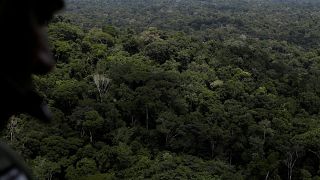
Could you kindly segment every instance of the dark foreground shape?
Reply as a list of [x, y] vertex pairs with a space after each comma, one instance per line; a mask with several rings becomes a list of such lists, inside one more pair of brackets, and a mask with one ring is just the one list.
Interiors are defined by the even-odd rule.
[[51, 117], [46, 105], [42, 99], [34, 90], [32, 83], [32, 74], [45, 74], [54, 68], [55, 62], [49, 48], [45, 31], [45, 27], [47, 23], [52, 17], [54, 13], [62, 8], [64, 4], [62, 0], [0, 0], [0, 58], [1, 62], [0, 69], [0, 79], [1, 83], [0, 94], [0, 102], [1, 108], [0, 112], [1, 124], [5, 125], [8, 118], [14, 114], [19, 113], [27, 113], [47, 122]]
[[[45, 74], [54, 68], [55, 62], [49, 48], [44, 28], [55, 12], [61, 9], [64, 5], [63, 0], [0, 0], [0, 80], [1, 84], [0, 93], [0, 128], [5, 127], [8, 119], [13, 115], [19, 113], [27, 113], [36, 117], [44, 121], [50, 121], [51, 115], [45, 102], [37, 93], [34, 89], [32, 78], [32, 74]], [[0, 144], [0, 180], [26, 180], [31, 179], [30, 174], [17, 155], [4, 144]]]
[[32, 179], [31, 175], [29, 171], [23, 163], [23, 162], [16, 153], [11, 150], [8, 146], [2, 143], [0, 143], [0, 180], [16, 180], [14, 179], [21, 180], [25, 180]]

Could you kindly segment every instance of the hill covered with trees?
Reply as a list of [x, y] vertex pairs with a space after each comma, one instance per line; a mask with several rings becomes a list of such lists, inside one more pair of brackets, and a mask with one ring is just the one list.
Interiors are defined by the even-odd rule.
[[37, 179], [224, 179], [301, 179], [320, 180], [320, 55], [319, 46], [320, 40], [319, 21], [320, 4], [316, 1], [289, 1], [230, 0], [226, 1], [192, 0], [69, 0], [67, 11], [56, 17], [48, 28], [49, 39], [57, 64], [55, 71], [48, 76], [35, 76], [36, 87], [46, 99], [54, 114], [54, 120], [49, 124], [42, 124], [30, 116], [22, 115], [11, 118], [6, 129], [1, 132], [1, 139], [7, 142], [21, 154], [32, 168]]

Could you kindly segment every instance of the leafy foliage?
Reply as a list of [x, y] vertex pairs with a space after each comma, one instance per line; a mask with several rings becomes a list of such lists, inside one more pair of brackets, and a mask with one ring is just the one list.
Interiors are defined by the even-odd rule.
[[[146, 0], [127, 1], [117, 0], [69, 0], [69, 7], [66, 13], [55, 18], [49, 27], [50, 42], [57, 61], [57, 68], [51, 75], [34, 77], [38, 89], [47, 100], [54, 113], [54, 121], [50, 124], [40, 124], [24, 114], [14, 118], [0, 136], [17, 149], [33, 168], [37, 179], [291, 179], [320, 179], [320, 172], [320, 126], [319, 122], [320, 96], [319, 35], [318, 26], [320, 2], [309, 0], [299, 2], [289, 0], [253, 1], [198, 1], [188, 0], [182, 1]], [[108, 78], [108, 90], [103, 93], [97, 87], [94, 76], [98, 74]]]

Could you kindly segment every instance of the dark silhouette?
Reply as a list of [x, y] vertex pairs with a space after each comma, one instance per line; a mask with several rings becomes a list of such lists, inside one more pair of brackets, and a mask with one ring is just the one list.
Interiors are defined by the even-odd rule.
[[0, 34], [1, 38], [0, 45], [0, 52], [1, 66], [0, 72], [1, 84], [0, 97], [2, 105], [2, 109], [0, 113], [1, 119], [1, 123], [5, 124], [4, 119], [8, 119], [13, 114], [22, 112], [30, 114], [43, 120], [49, 120], [50, 116], [46, 106], [41, 99], [33, 89], [31, 78], [32, 74], [44, 74], [50, 71], [54, 66], [54, 61], [48, 47], [46, 37], [44, 30], [46, 24], [51, 18], [54, 12], [62, 8], [63, 4], [63, 0], [49, 0], [45, 1], [37, 0], [0, 0]]
[[[32, 82], [32, 74], [44, 74], [53, 69], [55, 62], [48, 47], [46, 34], [44, 29], [47, 23], [52, 17], [54, 13], [62, 8], [64, 4], [62, 0], [0, 0], [0, 58], [1, 62], [0, 71], [0, 80], [1, 84], [0, 93], [0, 101], [1, 105], [0, 116], [1, 127], [5, 126], [8, 119], [13, 115], [17, 113], [27, 113], [45, 121], [50, 120], [51, 116], [46, 104], [40, 96], [35, 92]], [[21, 162], [17, 160], [16, 156], [4, 145], [0, 145], [0, 179], [31, 179]]]

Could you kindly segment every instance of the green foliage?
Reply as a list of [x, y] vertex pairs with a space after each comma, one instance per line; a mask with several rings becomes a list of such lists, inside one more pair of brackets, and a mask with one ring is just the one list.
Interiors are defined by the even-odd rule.
[[97, 169], [95, 161], [92, 159], [86, 158], [82, 158], [84, 159], [79, 160], [74, 168], [74, 166], [69, 166], [66, 170], [66, 177], [71, 180], [79, 179], [83, 177], [93, 175], [97, 173]]
[[[125, 1], [121, 0], [69, 0], [69, 6], [64, 14], [54, 19], [48, 29], [50, 44], [57, 61], [57, 68], [51, 75], [34, 77], [36, 87], [46, 99], [54, 114], [54, 121], [50, 124], [40, 124], [28, 116], [23, 115], [13, 118], [0, 136], [21, 153], [33, 169], [36, 179], [204, 179], [277, 179], [320, 179], [320, 128], [319, 124], [320, 114], [320, 69], [318, 25], [320, 3], [314, 0], [294, 1], [257, 1], [232, 0], [202, 1], [189, 0], [179, 1], [149, 0]], [[106, 91], [102, 96], [94, 81], [96, 73], [111, 80]]]
[[146, 56], [150, 57], [153, 60], [161, 64], [165, 63], [168, 59], [169, 61], [171, 57], [172, 57], [174, 53], [174, 49], [172, 49], [168, 43], [164, 41], [154, 41], [146, 46], [144, 51], [145, 51]]
[[82, 29], [77, 26], [73, 25], [69, 23], [61, 22], [57, 22], [59, 23], [50, 24], [50, 26], [48, 32], [49, 37], [53, 40], [72, 41], [74, 42], [83, 38], [84, 34]]
[[55, 162], [52, 162], [46, 159], [39, 157], [37, 157], [37, 158], [33, 160], [31, 164], [33, 165], [34, 169], [33, 168], [34, 174], [37, 176], [34, 178], [39, 179], [50, 179], [56, 175], [57, 174], [61, 173], [61, 170], [59, 164]]

